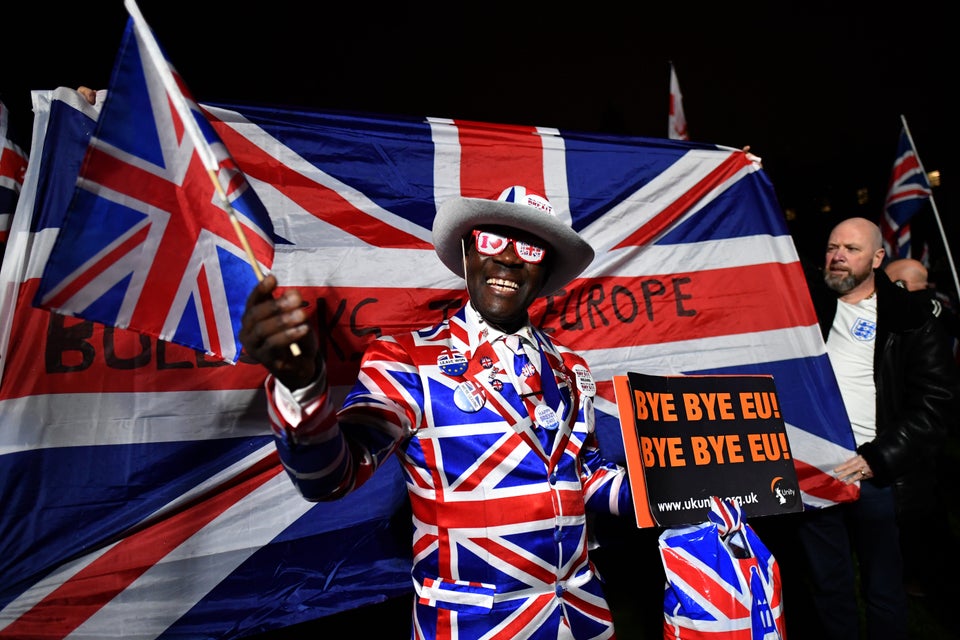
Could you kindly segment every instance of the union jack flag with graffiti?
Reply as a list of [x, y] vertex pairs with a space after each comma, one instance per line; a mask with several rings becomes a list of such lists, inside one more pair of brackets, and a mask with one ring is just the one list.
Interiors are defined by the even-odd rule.
[[[761, 374], [774, 376], [804, 504], [813, 509], [856, 498], [856, 488], [836, 481], [830, 470], [853, 453], [853, 439], [806, 288], [802, 267], [771, 185], [762, 168], [741, 150], [709, 144], [569, 131], [547, 127], [258, 106], [202, 103], [198, 107], [265, 207], [277, 241], [272, 269], [282, 286], [297, 286], [315, 305], [332, 394], [345, 394], [356, 378], [360, 355], [372, 338], [432, 326], [463, 302], [463, 283], [441, 264], [432, 247], [430, 228], [439, 203], [454, 195], [493, 197], [507, 185], [520, 184], [546, 196], [596, 250], [597, 258], [562, 294], [539, 300], [531, 310], [534, 321], [586, 358], [597, 381], [597, 432], [606, 457], [625, 460], [612, 377], [633, 371], [655, 374]], [[411, 593], [409, 533], [397, 528], [395, 516], [408, 506], [399, 467], [388, 463], [360, 491], [337, 502], [313, 504], [302, 499], [283, 472], [273, 444], [262, 387], [265, 370], [240, 354], [235, 365], [196, 349], [100, 321], [50, 312], [32, 304], [61, 232], [83, 158], [100, 116], [67, 88], [35, 95], [36, 158], [27, 172], [0, 278], [0, 570], [0, 638], [79, 638], [240, 636], [283, 627]], [[128, 206], [116, 223], [128, 231], [143, 222], [148, 195], [132, 184], [112, 186]], [[100, 256], [115, 228], [75, 239]], [[153, 188], [159, 176], [151, 174], [138, 184]], [[246, 297], [248, 286], [229, 292]]]

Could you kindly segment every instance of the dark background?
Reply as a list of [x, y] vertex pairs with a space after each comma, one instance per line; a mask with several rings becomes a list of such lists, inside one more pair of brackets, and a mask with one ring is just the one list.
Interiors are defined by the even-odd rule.
[[[706, 3], [649, 2], [529, 3], [341, 3], [276, 0], [260, 3], [165, 0], [140, 0], [138, 6], [199, 102], [251, 103], [341, 111], [454, 118], [658, 138], [667, 136], [670, 60], [676, 65], [691, 139], [739, 148], [747, 144], [762, 158], [800, 251], [819, 264], [828, 229], [844, 216], [859, 215], [879, 221], [901, 127], [900, 115], [906, 117], [924, 168], [942, 172], [934, 198], [954, 253], [960, 250], [958, 198], [956, 71], [946, 57], [957, 53], [957, 24], [945, 1], [903, 3], [790, 1]], [[127, 16], [122, 0], [84, 3], [27, 2], [4, 19], [0, 47], [0, 93], [25, 148], [32, 125], [30, 90], [82, 85], [106, 89]], [[610, 587], [609, 598], [623, 638], [662, 638], [662, 584], [654, 530], [634, 531], [630, 523], [610, 524], [610, 540], [595, 555]], [[409, 637], [409, 599], [405, 597], [261, 636], [276, 640], [334, 631], [376, 630], [382, 638]], [[929, 237], [935, 266], [946, 269], [935, 218], [927, 211], [912, 221], [916, 240]], [[911, 603], [911, 621], [950, 614], [945, 591]], [[810, 617], [799, 592], [786, 597], [793, 637], [805, 638]], [[944, 290], [952, 289], [952, 275], [943, 270], [933, 274]], [[928, 625], [917, 637], [953, 637]], [[790, 554], [774, 551], [786, 570]]]
[[[240, 5], [220, 1], [140, 0], [140, 10], [199, 102], [253, 103], [382, 114], [443, 117], [650, 137], [667, 137], [670, 60], [676, 66], [691, 139], [734, 147], [750, 145], [773, 183], [800, 251], [818, 263], [829, 227], [853, 214], [879, 221], [901, 127], [900, 115], [906, 116], [923, 168], [942, 172], [933, 196], [953, 252], [960, 243], [956, 210], [958, 186], [956, 92], [945, 54], [955, 53], [957, 36], [944, 1], [890, 5], [872, 2], [608, 3], [543, 4], [515, 3], [315, 3], [284, 0]], [[0, 97], [10, 109], [15, 129], [32, 127], [29, 90], [61, 86], [106, 88], [127, 17], [122, 0], [56, 5], [39, 2], [18, 5], [19, 19], [6, 21], [0, 48], [5, 69], [0, 76]], [[929, 210], [913, 220], [915, 244], [929, 238], [934, 268], [947, 268], [935, 218]], [[934, 278], [952, 286], [949, 270]]]

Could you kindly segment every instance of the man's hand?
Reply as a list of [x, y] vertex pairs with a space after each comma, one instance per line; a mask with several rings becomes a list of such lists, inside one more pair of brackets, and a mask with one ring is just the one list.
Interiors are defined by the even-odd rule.
[[[317, 363], [318, 338], [308, 322], [308, 315], [300, 292], [295, 289], [290, 289], [275, 297], [277, 282], [275, 275], [267, 275], [254, 289], [248, 298], [239, 336], [247, 355], [262, 363], [283, 385], [292, 390], [304, 387], [315, 380], [322, 365]], [[295, 343], [299, 349], [299, 355], [295, 355], [296, 349], [290, 349]]]
[[866, 460], [861, 455], [856, 455], [835, 468], [834, 471], [838, 478], [847, 484], [873, 477], [873, 474]]

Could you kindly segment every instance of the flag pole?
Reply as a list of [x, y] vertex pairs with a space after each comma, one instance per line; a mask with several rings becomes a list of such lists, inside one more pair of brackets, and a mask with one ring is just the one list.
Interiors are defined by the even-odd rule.
[[[182, 93], [175, 81], [165, 57], [137, 5], [135, 0], [124, 0], [124, 5], [134, 22], [135, 27], [146, 48], [148, 55], [158, 72], [167, 94], [182, 122], [185, 131], [191, 140], [223, 205], [258, 280], [262, 282], [264, 275], [248, 241], [236, 214], [219, 179], [219, 164], [212, 149], [204, 138]], [[301, 352], [297, 343], [291, 343], [290, 349], [294, 356], [299, 356]]]
[[[939, 229], [946, 256], [950, 267], [958, 300], [960, 300], [960, 281], [948, 242], [946, 234], [933, 195], [933, 191], [931, 188], [930, 197], [930, 202], [936, 223]], [[926, 171], [918, 153], [907, 123], [905, 116], [901, 113], [901, 119], [904, 130], [907, 136], [921, 172], [926, 176]]]

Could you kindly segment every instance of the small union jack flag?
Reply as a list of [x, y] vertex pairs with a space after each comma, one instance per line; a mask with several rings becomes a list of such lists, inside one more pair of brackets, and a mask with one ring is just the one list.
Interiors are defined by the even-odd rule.
[[0, 246], [6, 242], [12, 219], [23, 182], [27, 166], [27, 154], [8, 136], [9, 112], [5, 105], [0, 100]]
[[683, 106], [682, 97], [675, 69], [671, 62], [670, 69], [670, 89], [668, 138], [678, 140], [689, 140], [689, 136]]
[[884, 248], [890, 259], [911, 257], [911, 244], [910, 219], [922, 210], [923, 206], [930, 200], [932, 193], [930, 185], [913, 145], [905, 119], [900, 135], [896, 159], [892, 171], [880, 226], [882, 231]]
[[[241, 350], [238, 335], [246, 297], [256, 284], [259, 267], [270, 268], [274, 253], [272, 224], [267, 212], [172, 65], [165, 59], [148, 27], [129, 18], [101, 116], [81, 168], [75, 192], [34, 301], [39, 307], [116, 327], [127, 328], [235, 362]], [[194, 123], [183, 119], [175, 106], [187, 105]]]

